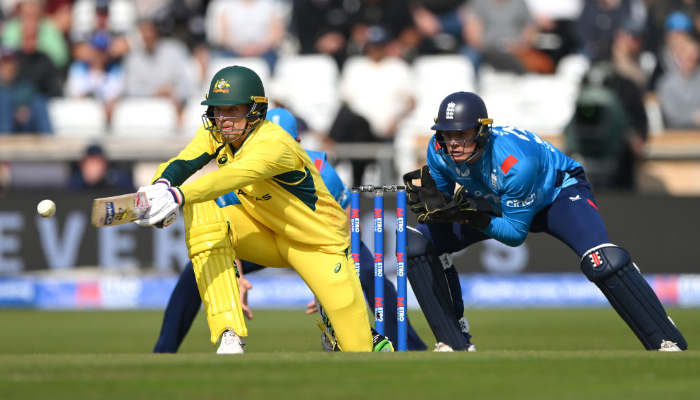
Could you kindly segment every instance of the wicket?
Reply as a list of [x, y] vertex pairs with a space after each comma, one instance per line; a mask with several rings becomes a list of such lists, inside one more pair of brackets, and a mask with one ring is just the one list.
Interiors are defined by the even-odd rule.
[[397, 196], [396, 225], [397, 291], [397, 321], [398, 341], [397, 345], [398, 351], [406, 351], [407, 343], [407, 326], [406, 309], [407, 297], [406, 256], [406, 195], [405, 186], [389, 185], [378, 186], [362, 185], [358, 187], [353, 187], [351, 191], [351, 252], [358, 275], [360, 274], [360, 192], [374, 192], [374, 295], [375, 299], [374, 304], [375, 330], [380, 334], [384, 334], [384, 199], [384, 192], [395, 192]]

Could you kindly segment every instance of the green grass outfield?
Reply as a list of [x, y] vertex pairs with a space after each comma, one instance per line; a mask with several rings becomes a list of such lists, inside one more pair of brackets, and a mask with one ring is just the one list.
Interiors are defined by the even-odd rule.
[[[315, 316], [306, 316], [303, 311], [257, 311], [249, 326], [246, 354], [241, 356], [217, 356], [208, 341], [208, 329], [201, 311], [178, 355], [149, 355], [160, 327], [163, 312], [48, 312], [0, 310], [0, 399], [231, 399], [453, 399], [636, 399], [671, 400], [700, 398], [700, 350], [700, 310], [668, 310], [690, 343], [691, 350], [683, 353], [646, 352], [630, 331], [611, 309], [589, 310], [472, 310], [468, 314], [478, 353], [459, 353], [327, 354], [320, 350], [320, 332], [315, 325]], [[432, 346], [432, 336], [420, 312], [411, 312], [410, 316], [421, 336]]]

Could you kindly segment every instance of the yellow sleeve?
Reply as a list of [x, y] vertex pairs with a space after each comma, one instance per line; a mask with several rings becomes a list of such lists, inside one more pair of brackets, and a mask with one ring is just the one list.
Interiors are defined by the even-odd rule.
[[211, 139], [210, 133], [202, 125], [197, 132], [193, 140], [175, 157], [164, 163], [159, 166], [152, 180], [152, 182], [162, 178], [168, 180], [172, 186], [178, 186], [185, 182], [190, 176], [209, 163], [216, 152], [215, 142]]
[[245, 146], [238, 151], [243, 151], [241, 158], [234, 158], [234, 162], [216, 171], [211, 172], [190, 183], [179, 187], [183, 194], [185, 203], [191, 202], [195, 203], [215, 199], [236, 189], [250, 185], [256, 182], [270, 178], [283, 173], [303, 168], [303, 161], [285, 144], [275, 140], [262, 140]]

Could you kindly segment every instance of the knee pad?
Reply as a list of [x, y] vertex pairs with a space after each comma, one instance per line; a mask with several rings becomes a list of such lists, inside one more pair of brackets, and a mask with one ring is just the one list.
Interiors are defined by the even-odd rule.
[[455, 350], [466, 350], [469, 344], [467, 333], [462, 330], [463, 325], [468, 331], [468, 325], [459, 323], [463, 315], [457, 315], [454, 307], [453, 296], [444, 271], [452, 265], [451, 258], [446, 254], [441, 256], [437, 255], [432, 244], [418, 231], [408, 226], [407, 231], [407, 275], [416, 298], [437, 341], [447, 344]]
[[687, 350], [687, 344], [683, 336], [672, 321], [666, 314], [664, 307], [651, 287], [642, 276], [638, 268], [631, 260], [631, 256], [626, 250], [611, 244], [606, 244], [596, 247], [586, 252], [582, 259], [581, 268], [583, 272], [589, 280], [597, 285], [620, 316], [625, 321], [642, 343], [647, 350], [659, 350], [664, 342], [673, 342], [682, 350]]
[[211, 341], [214, 345], [222, 333], [228, 329], [232, 329], [241, 337], [247, 336], [247, 331], [240, 303], [240, 298], [238, 282], [238, 272], [235, 265], [235, 252], [229, 231], [229, 226], [223, 215], [214, 201], [184, 205], [183, 212], [185, 218], [186, 242], [188, 247], [189, 255], [192, 261], [200, 295], [204, 304], [211, 335]]

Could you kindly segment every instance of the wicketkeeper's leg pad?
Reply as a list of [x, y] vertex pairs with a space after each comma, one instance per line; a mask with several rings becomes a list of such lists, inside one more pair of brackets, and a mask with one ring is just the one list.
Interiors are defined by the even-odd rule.
[[[460, 322], [461, 315], [457, 315], [445, 271], [452, 264], [447, 259], [441, 260], [428, 240], [419, 232], [411, 228], [407, 232], [407, 276], [417, 300], [437, 341], [448, 345], [455, 350], [467, 350], [468, 344], [467, 333], [463, 331]], [[465, 319], [465, 329], [469, 330]]]
[[211, 341], [214, 345], [222, 333], [227, 329], [231, 329], [242, 338], [248, 335], [240, 303], [240, 298], [238, 282], [238, 274], [235, 264], [236, 255], [232, 239], [229, 235], [229, 226], [223, 215], [214, 201], [202, 202], [204, 203], [187, 204], [182, 208], [185, 219], [186, 241], [188, 248], [189, 256], [192, 261], [199, 291], [206, 313], [211, 335]]
[[591, 282], [595, 283], [603, 293], [617, 312], [633, 331], [647, 350], [660, 350], [662, 341], [670, 341], [674, 343], [682, 350], [687, 350], [687, 343], [683, 336], [666, 314], [664, 307], [651, 287], [643, 277], [636, 266], [631, 260], [630, 254], [625, 250], [611, 244], [605, 244], [591, 249], [583, 256], [581, 267], [583, 272]]

